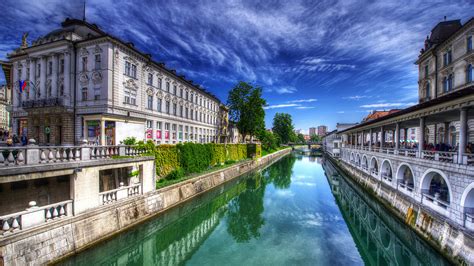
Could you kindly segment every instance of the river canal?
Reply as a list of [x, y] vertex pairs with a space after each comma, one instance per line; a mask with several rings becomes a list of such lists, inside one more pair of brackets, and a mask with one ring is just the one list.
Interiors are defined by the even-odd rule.
[[393, 217], [380, 205], [347, 179], [341, 176], [329, 161], [321, 158], [292, 154], [261, 171], [240, 177], [134, 228], [62, 262], [66, 265], [270, 265], [442, 265], [449, 264], [413, 232]]

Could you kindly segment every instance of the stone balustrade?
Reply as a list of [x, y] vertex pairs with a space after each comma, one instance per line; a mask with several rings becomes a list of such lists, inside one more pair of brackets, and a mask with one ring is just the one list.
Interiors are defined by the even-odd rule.
[[106, 191], [99, 193], [99, 202], [103, 205], [115, 202], [116, 201], [137, 195], [141, 195], [141, 188], [140, 190], [141, 185], [140, 183], [127, 186], [123, 186], [122, 182], [120, 187], [116, 189]]
[[72, 215], [72, 208], [73, 200], [68, 200], [56, 203], [39, 207], [37, 207], [35, 202], [30, 202], [30, 207], [24, 211], [19, 212], [2, 216], [0, 216], [0, 237], [7, 235], [11, 233], [23, 230], [39, 225], [43, 224], [49, 221], [58, 219]]
[[28, 165], [48, 164], [72, 162], [77, 161], [87, 161], [103, 159], [110, 159], [116, 156], [138, 156], [144, 153], [144, 150], [138, 149], [134, 146], [119, 145], [97, 146], [82, 145], [80, 146], [39, 146], [32, 144], [31, 145], [18, 147], [0, 147], [0, 169], [5, 168], [18, 167]]

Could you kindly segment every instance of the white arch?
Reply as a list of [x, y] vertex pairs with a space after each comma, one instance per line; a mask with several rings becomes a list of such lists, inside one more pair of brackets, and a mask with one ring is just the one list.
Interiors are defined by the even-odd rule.
[[411, 166], [407, 163], [402, 163], [398, 166], [396, 174], [396, 178], [399, 179], [399, 176], [401, 172], [401, 168], [404, 166], [408, 167], [412, 174], [412, 177], [415, 185], [415, 177], [414, 172]]
[[380, 164], [380, 172], [382, 172], [382, 169], [385, 163], [386, 162], [387, 162], [390, 168], [392, 180], [393, 178], [393, 171], [394, 173], [393, 168], [391, 162], [389, 159], [384, 159], [382, 162], [381, 166]]
[[465, 206], [465, 202], [467, 198], [467, 197], [471, 191], [474, 193], [474, 182], [471, 182], [469, 185], [464, 191], [461, 197], [460, 205], [463, 209]]
[[[446, 183], [448, 187], [449, 197], [449, 202], [450, 206], [453, 202], [452, 201], [452, 190], [451, 185], [445, 173], [440, 170], [431, 168], [430, 168], [426, 170], [422, 176], [419, 186], [419, 192], [421, 195], [422, 191], [421, 191], [423, 188], [423, 183], [425, 182], [425, 178], [430, 174], [433, 173], [437, 173], [443, 178]], [[428, 180], [427, 178], [426, 181], [428, 181], [428, 188], [431, 181], [432, 177]]]

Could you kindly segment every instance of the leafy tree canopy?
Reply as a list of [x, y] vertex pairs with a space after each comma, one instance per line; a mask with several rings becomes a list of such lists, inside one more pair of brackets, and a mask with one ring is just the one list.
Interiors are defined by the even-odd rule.
[[282, 143], [287, 143], [294, 140], [294, 127], [292, 123], [292, 118], [290, 114], [284, 113], [276, 113], [273, 120], [273, 127], [272, 129], [274, 133], [278, 135]]
[[253, 136], [265, 128], [265, 124], [264, 120], [265, 116], [265, 112], [263, 108], [266, 104], [266, 100], [262, 98], [262, 88], [253, 86], [250, 84], [240, 81], [234, 88], [230, 90], [228, 97], [227, 104], [229, 108], [229, 116], [231, 120], [235, 122], [239, 131], [243, 136], [244, 140], [249, 135]]

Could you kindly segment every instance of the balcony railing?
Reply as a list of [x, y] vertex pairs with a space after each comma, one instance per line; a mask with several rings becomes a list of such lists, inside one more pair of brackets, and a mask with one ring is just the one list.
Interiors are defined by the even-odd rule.
[[140, 183], [131, 185], [129, 186], [123, 186], [122, 182], [119, 188], [102, 192], [99, 193], [99, 201], [100, 201], [102, 205], [112, 203], [119, 200], [141, 194], [140, 189], [141, 185]]
[[51, 220], [55, 220], [60, 218], [73, 215], [72, 210], [72, 200], [67, 200], [61, 202], [39, 207], [33, 202], [31, 207], [24, 211], [19, 212], [2, 216], [0, 216], [0, 236], [8, 235], [8, 234], [26, 229], [35, 226], [40, 225], [47, 222]]
[[436, 207], [438, 206], [445, 210], [448, 209], [449, 205], [450, 205], [449, 202], [444, 201], [440, 199], [439, 198], [439, 194], [437, 194], [433, 195], [429, 194], [429, 190], [425, 189], [422, 189], [422, 203], [424, 201], [432, 204], [432, 206]]
[[385, 180], [389, 182], [392, 182], [392, 178], [391, 174], [386, 173], [382, 172], [381, 177]]
[[413, 193], [414, 188], [413, 184], [408, 184], [402, 179], [403, 180], [398, 180], [398, 187], [403, 189], [411, 193], [412, 191]]
[[21, 104], [22, 107], [26, 109], [31, 108], [51, 107], [60, 106], [64, 106], [64, 102], [63, 98], [48, 98], [50, 99], [45, 99], [33, 100], [23, 101]]
[[138, 156], [144, 154], [146, 150], [139, 149], [134, 146], [119, 145], [113, 146], [90, 146], [86, 145], [80, 146], [45, 146], [27, 145], [29, 146], [9, 147], [0, 147], [0, 168], [7, 168], [18, 167], [26, 165], [51, 164], [78, 161], [85, 161], [105, 159], [109, 159], [115, 156]]

